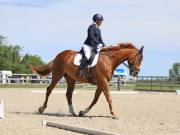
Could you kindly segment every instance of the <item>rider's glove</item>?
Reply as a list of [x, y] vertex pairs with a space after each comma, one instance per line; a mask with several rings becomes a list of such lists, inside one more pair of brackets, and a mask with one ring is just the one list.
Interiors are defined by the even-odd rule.
[[104, 46], [104, 45], [100, 43], [98, 46], [100, 48]]

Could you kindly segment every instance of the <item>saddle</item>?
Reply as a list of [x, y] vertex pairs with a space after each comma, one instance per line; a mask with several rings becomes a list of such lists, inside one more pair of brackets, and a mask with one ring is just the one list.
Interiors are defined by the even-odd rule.
[[[92, 77], [91, 68], [95, 66], [96, 65], [98, 60], [99, 54], [95, 49], [92, 49], [90, 58], [86, 64], [85, 66], [85, 70], [84, 68], [87, 77], [90, 79], [92, 79]], [[74, 64], [78, 66], [79, 66], [83, 57], [85, 57], [85, 55], [83, 49], [81, 49], [76, 55], [74, 59]]]

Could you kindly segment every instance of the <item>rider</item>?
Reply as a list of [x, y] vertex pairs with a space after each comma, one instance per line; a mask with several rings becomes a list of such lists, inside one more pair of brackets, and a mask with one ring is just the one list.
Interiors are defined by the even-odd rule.
[[83, 48], [83, 49], [85, 56], [82, 58], [81, 63], [78, 69], [77, 75], [78, 77], [82, 77], [83, 73], [83, 70], [87, 63], [90, 58], [91, 54], [91, 51], [99, 52], [101, 47], [104, 47], [105, 45], [102, 39], [101, 34], [101, 30], [99, 28], [101, 25], [103, 20], [104, 20], [102, 15], [98, 14], [95, 14], [93, 17], [93, 24], [90, 25], [88, 29], [88, 35], [84, 43]]

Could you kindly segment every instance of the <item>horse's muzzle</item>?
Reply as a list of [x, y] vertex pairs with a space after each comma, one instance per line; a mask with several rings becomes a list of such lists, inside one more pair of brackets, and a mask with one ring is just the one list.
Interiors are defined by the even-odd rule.
[[138, 74], [140, 70], [133, 70], [135, 71], [130, 71], [130, 75], [134, 77], [136, 77]]

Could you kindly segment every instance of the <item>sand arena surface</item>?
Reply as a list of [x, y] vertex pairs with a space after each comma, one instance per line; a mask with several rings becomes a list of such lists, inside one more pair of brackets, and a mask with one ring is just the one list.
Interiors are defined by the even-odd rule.
[[[109, 117], [110, 115], [108, 105], [105, 99], [103, 93], [98, 102], [87, 115], [87, 117], [75, 117], [69, 116], [68, 112], [68, 108], [66, 100], [65, 94], [52, 94], [50, 97], [48, 106], [43, 115], [38, 115], [34, 113], [43, 102], [44, 100], [45, 93], [31, 93], [31, 90], [46, 90], [44, 89], [24, 89], [20, 88], [18, 89], [0, 89], [0, 99], [4, 98], [5, 108], [5, 118], [0, 120], [0, 135], [76, 135], [80, 134], [55, 128], [45, 127], [41, 125], [42, 120], [46, 120], [79, 126], [112, 132], [118, 133], [122, 135], [180, 135], [180, 96], [175, 95], [175, 93], [158, 93], [138, 92], [138, 94], [112, 94], [113, 102], [113, 106], [120, 120], [114, 120]], [[85, 109], [89, 105], [93, 98], [94, 90], [76, 90], [77, 92], [73, 97], [74, 108], [77, 113], [82, 109]], [[55, 89], [63, 91], [65, 89]]]

